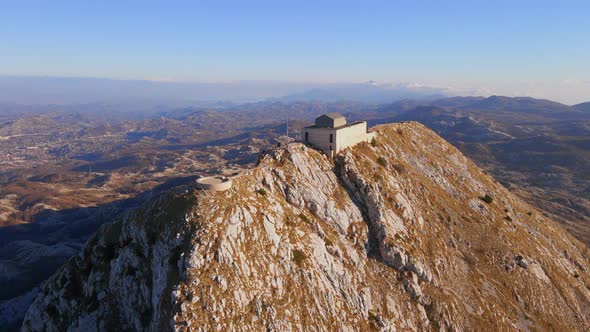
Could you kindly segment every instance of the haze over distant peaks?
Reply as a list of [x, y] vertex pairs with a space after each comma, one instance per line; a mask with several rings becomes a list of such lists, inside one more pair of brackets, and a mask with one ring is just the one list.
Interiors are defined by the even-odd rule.
[[0, 102], [28, 104], [57, 104], [124, 101], [182, 102], [211, 101], [223, 100], [237, 102], [257, 101], [271, 98], [292, 101], [324, 100], [329, 101], [351, 100], [365, 102], [390, 102], [406, 98], [422, 99], [427, 98], [440, 98], [448, 95], [444, 89], [424, 86], [414, 83], [392, 84], [379, 84], [374, 81], [363, 83], [301, 83], [270, 81], [243, 81], [212, 83], [136, 80], [119, 80], [98, 78], [34, 77], [0, 76]]

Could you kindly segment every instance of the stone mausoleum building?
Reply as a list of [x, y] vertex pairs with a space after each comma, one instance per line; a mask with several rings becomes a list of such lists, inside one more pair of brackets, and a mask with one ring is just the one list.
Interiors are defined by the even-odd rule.
[[367, 132], [367, 125], [366, 121], [359, 121], [351, 123], [347, 123], [345, 117], [338, 113], [328, 113], [315, 118], [315, 125], [303, 128], [302, 133], [302, 140], [306, 143], [326, 154], [327, 156], [332, 157], [342, 150], [348, 147], [353, 146], [361, 142], [370, 142], [375, 136], [376, 132]]

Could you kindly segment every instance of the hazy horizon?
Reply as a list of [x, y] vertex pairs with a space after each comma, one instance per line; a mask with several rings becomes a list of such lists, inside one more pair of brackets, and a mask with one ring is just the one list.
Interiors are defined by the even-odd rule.
[[[386, 103], [406, 99], [434, 99], [459, 96], [473, 96], [488, 97], [494, 95], [513, 97], [529, 97], [539, 99], [546, 99], [570, 105], [588, 102], [590, 98], [561, 98], [555, 93], [562, 90], [551, 90], [552, 85], [534, 84], [535, 88], [547, 88], [548, 94], [526, 92], [531, 84], [506, 83], [503, 89], [498, 89], [482, 84], [479, 89], [466, 86], [447, 86], [414, 82], [378, 82], [374, 81], [362, 82], [330, 83], [295, 82], [263, 80], [211, 82], [132, 80], [91, 77], [68, 77], [0, 75], [0, 103], [11, 103], [27, 105], [54, 104], [61, 104], [65, 105], [108, 102], [133, 102], [166, 103], [185, 105], [215, 102], [228, 102], [239, 103], [269, 100], [296, 101], [321, 100], [326, 101], [355, 101], [371, 103]], [[571, 84], [561, 82], [559, 85], [566, 90]]]

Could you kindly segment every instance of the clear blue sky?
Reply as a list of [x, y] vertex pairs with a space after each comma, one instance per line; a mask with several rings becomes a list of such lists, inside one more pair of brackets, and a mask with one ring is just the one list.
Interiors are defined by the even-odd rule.
[[21, 75], [83, 76], [117, 78], [166, 79], [197, 81], [268, 80], [319, 82], [406, 81], [481, 81], [546, 81], [551, 80], [590, 81], [590, 1], [476, 1], [320, 1], [140, 1], [52, 1], [0, 0], [0, 75]]

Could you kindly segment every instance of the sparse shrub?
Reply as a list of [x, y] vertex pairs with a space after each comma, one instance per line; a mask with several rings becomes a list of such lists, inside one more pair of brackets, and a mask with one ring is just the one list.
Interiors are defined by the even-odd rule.
[[393, 163], [393, 168], [399, 173], [401, 174], [405, 172], [406, 170], [405, 166], [403, 164], [395, 163], [394, 165]]
[[292, 218], [289, 217], [285, 218], [283, 222], [284, 222], [285, 225], [290, 226], [294, 226], [294, 224], [291, 219]]
[[378, 331], [380, 330], [378, 326], [381, 324], [379, 324], [379, 320], [378, 318], [373, 312], [369, 311], [368, 314], [369, 322], [371, 331]]
[[105, 246], [103, 247], [98, 247], [100, 253], [104, 258], [106, 260], [111, 260], [116, 257], [116, 249], [114, 245], [105, 244]]
[[369, 311], [368, 314], [369, 320], [377, 321], [378, 320], [375, 314], [371, 311]]
[[471, 254], [465, 254], [463, 258], [466, 263], [471, 266], [473, 266], [477, 264], [476, 257]]
[[98, 309], [99, 305], [99, 302], [96, 296], [97, 295], [95, 295], [88, 297], [85, 306], [86, 313], [87, 312], [92, 312]]
[[505, 220], [506, 220], [510, 222], [514, 221], [513, 220], [508, 214], [506, 217], [505, 215]]
[[257, 191], [258, 193], [259, 194], [263, 196], [266, 196], [267, 195], [267, 191], [263, 188], [262, 188]]
[[324, 236], [324, 241], [326, 246], [328, 247], [329, 246], [333, 246], [334, 244], [332, 240], [331, 240], [326, 236], [325, 238]]
[[133, 247], [134, 253], [137, 257], [142, 258], [144, 257], [143, 252], [139, 246], [135, 246]]
[[370, 143], [371, 143], [372, 146], [375, 147], [377, 146], [377, 140], [373, 137]]
[[56, 307], [54, 305], [50, 304], [46, 307], [45, 311], [50, 318], [54, 319], [58, 318], [60, 314]]
[[83, 286], [79, 273], [74, 273], [68, 272], [66, 278], [66, 274], [62, 275], [61, 283], [62, 285], [62, 293], [65, 299], [69, 300], [81, 297], [83, 294]]
[[137, 269], [130, 265], [128, 266], [127, 266], [125, 274], [129, 276], [135, 276], [135, 274], [137, 270]]
[[533, 216], [531, 215], [533, 214], [532, 211], [531, 211], [527, 212], [528, 217], [529, 216]]
[[396, 132], [400, 135], [403, 135], [403, 130], [401, 128], [397, 128]]
[[140, 317], [139, 317], [141, 321], [143, 326], [147, 326], [148, 325], [152, 318], [153, 313], [153, 309], [149, 308], [146, 308], [141, 312]]
[[299, 218], [303, 221], [307, 223], [310, 223], [310, 220], [309, 219], [305, 214], [301, 213], [299, 214]]
[[182, 255], [183, 248], [182, 247], [178, 247], [172, 251], [168, 259], [170, 265], [175, 266], [177, 266], [178, 262], [180, 259]]
[[300, 267], [302, 266], [304, 261], [307, 257], [303, 251], [301, 250], [296, 249], [292, 251], [293, 255], [293, 261]]
[[376, 161], [377, 161], [378, 164], [384, 167], [387, 167], [387, 160], [383, 157], [378, 157]]
[[478, 197], [483, 201], [488, 204], [491, 204], [493, 201], [493, 197], [488, 194], [486, 194], [483, 196]]

